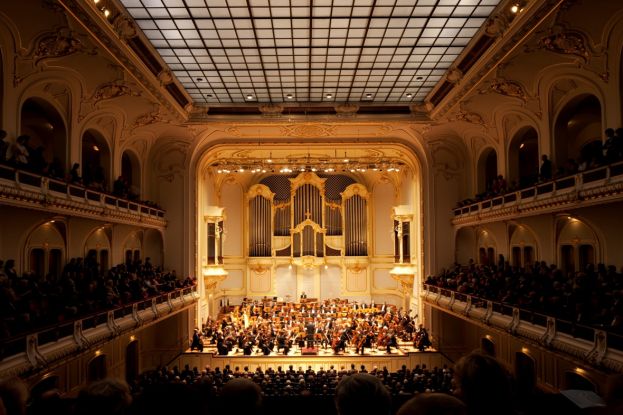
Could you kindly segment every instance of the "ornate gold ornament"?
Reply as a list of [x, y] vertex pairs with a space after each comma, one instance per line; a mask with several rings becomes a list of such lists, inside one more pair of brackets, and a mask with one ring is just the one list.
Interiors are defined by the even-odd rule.
[[337, 117], [344, 118], [346, 118], [355, 117], [357, 112], [359, 109], [359, 105], [353, 104], [347, 104], [349, 103], [345, 104], [338, 105], [334, 107], [336, 112]]
[[135, 24], [132, 19], [128, 16], [124, 14], [120, 14], [115, 17], [112, 23], [112, 25], [115, 31], [122, 40], [128, 40], [137, 36], [138, 34], [138, 30]]
[[496, 78], [491, 81], [488, 88], [479, 92], [482, 94], [492, 92], [505, 96], [514, 98], [518, 98], [524, 102], [527, 102], [528, 98], [527, 94], [521, 84], [515, 81], [503, 79], [504, 78]]
[[101, 101], [108, 100], [123, 96], [141, 96], [141, 93], [132, 89], [125, 81], [121, 80], [110, 82], [100, 85], [94, 92], [89, 101], [96, 103]]
[[286, 125], [281, 127], [281, 135], [291, 137], [330, 137], [336, 135], [336, 126], [334, 125], [321, 124], [311, 123], [302, 124]]
[[58, 58], [78, 53], [83, 53], [91, 55], [96, 55], [96, 49], [86, 47], [84, 43], [68, 28], [62, 28], [54, 32], [49, 32], [43, 35], [37, 40], [36, 45], [31, 55], [36, 63], [44, 59]]
[[565, 32], [553, 33], [540, 39], [538, 43], [538, 49], [544, 49], [556, 53], [566, 55], [572, 55], [581, 58], [586, 63], [589, 59], [591, 55], [587, 46], [586, 38], [578, 32], [572, 31], [563, 31]]

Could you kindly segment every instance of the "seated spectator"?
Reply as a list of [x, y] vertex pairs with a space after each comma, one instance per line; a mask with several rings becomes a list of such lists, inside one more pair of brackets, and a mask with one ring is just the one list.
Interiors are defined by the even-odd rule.
[[244, 378], [237, 378], [231, 380], [226, 383], [221, 392], [221, 398], [222, 408], [235, 414], [255, 415], [261, 413], [262, 403], [262, 392], [259, 386], [251, 380]]
[[0, 130], [0, 163], [5, 163], [7, 160], [7, 152], [10, 146], [10, 142], [7, 136], [7, 132], [4, 130]]
[[378, 377], [365, 373], [357, 373], [342, 378], [336, 388], [335, 399], [335, 403], [338, 415], [359, 415], [364, 414], [389, 415], [391, 410], [391, 398], [387, 389]]
[[514, 401], [510, 374], [504, 366], [494, 358], [477, 351], [460, 358], [455, 367], [455, 376], [456, 388], [453, 392], [466, 404], [469, 415], [499, 415], [510, 414], [514, 412], [513, 405]]
[[116, 379], [108, 378], [92, 383], [80, 391], [76, 402], [75, 415], [121, 415], [130, 414], [129, 409], [132, 402], [132, 398], [129, 387], [126, 382]]
[[74, 163], [68, 175], [67, 180], [69, 182], [73, 184], [82, 184], [82, 178], [80, 175], [80, 170], [79, 172], [80, 167], [79, 163]]
[[548, 181], [552, 179], [552, 164], [547, 155], [543, 154], [541, 158], [542, 162], [539, 172], [539, 178], [541, 182], [543, 182]]
[[0, 382], [0, 401], [2, 402], [7, 415], [26, 415], [26, 403], [28, 399], [28, 390], [22, 380], [17, 378], [12, 378], [10, 379], [6, 379]]
[[28, 142], [30, 137], [26, 135], [20, 135], [16, 140], [10, 150], [11, 156], [10, 162], [18, 168], [27, 168], [29, 161]]
[[411, 399], [401, 406], [396, 415], [467, 415], [467, 410], [464, 403], [455, 397], [447, 394], [439, 393], [423, 393]]

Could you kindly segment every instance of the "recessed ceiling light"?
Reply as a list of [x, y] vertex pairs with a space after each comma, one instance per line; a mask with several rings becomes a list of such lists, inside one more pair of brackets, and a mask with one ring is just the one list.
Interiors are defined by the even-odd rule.
[[515, 14], [519, 11], [520, 7], [519, 9], [519, 4], [515, 3], [517, 4], [513, 4], [510, 9], [513, 14]]
[[202, 77], [198, 77], [197, 79], [196, 77], [196, 81], [201, 82], [205, 81], [204, 80]]
[[249, 94], [246, 96], [247, 101], [248, 100], [252, 100], [253, 99], [253, 95]]
[[425, 79], [421, 76], [416, 77], [416, 80], [421, 80]]
[[411, 93], [407, 93], [406, 96], [408, 98], [410, 98], [414, 95]]
[[293, 99], [293, 95], [291, 94], [289, 94], [285, 97], [289, 100]]
[[371, 99], [372, 98], [372, 94], [371, 93], [367, 93], [366, 96], [367, 99]]
[[212, 98], [214, 96], [211, 94], [207, 94], [208, 99], [209, 98]]
[[331, 93], [327, 93], [326, 96], [327, 99], [331, 99], [333, 97]]

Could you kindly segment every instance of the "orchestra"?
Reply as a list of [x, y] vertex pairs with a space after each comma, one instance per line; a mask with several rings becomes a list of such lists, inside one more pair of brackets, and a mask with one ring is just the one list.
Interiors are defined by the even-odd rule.
[[300, 303], [280, 302], [269, 300], [253, 300], [245, 299], [240, 305], [226, 307], [217, 320], [208, 319], [197, 339], [193, 335], [193, 345], [205, 342], [216, 346], [218, 355], [241, 352], [245, 355], [261, 354], [268, 355], [274, 352], [288, 355], [296, 344], [299, 349], [331, 348], [336, 355], [346, 352], [348, 346], [358, 354], [364, 354], [367, 349], [380, 349], [391, 355], [393, 349], [400, 350], [398, 339], [404, 342], [412, 343], [414, 348], [423, 351], [432, 345], [426, 329], [421, 325], [415, 330], [415, 318], [393, 305], [362, 304], [339, 299], [324, 300], [320, 302], [304, 299]]

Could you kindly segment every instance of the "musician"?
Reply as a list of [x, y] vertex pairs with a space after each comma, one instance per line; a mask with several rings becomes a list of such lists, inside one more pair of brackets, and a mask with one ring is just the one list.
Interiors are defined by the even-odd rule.
[[397, 349], [399, 349], [396, 335], [394, 334], [396, 333], [391, 333], [389, 336], [389, 340], [387, 341], [386, 350], [387, 354], [391, 354], [391, 348], [393, 347]]
[[414, 343], [414, 347], [418, 349], [419, 351], [423, 351], [427, 348], [432, 346], [432, 342], [431, 342], [427, 331], [421, 323], [417, 330]]
[[203, 341], [201, 337], [201, 333], [200, 333], [198, 328], [195, 328], [194, 331], [190, 348], [191, 351], [195, 350], [195, 349], [201, 352], [203, 351], [204, 346]]

